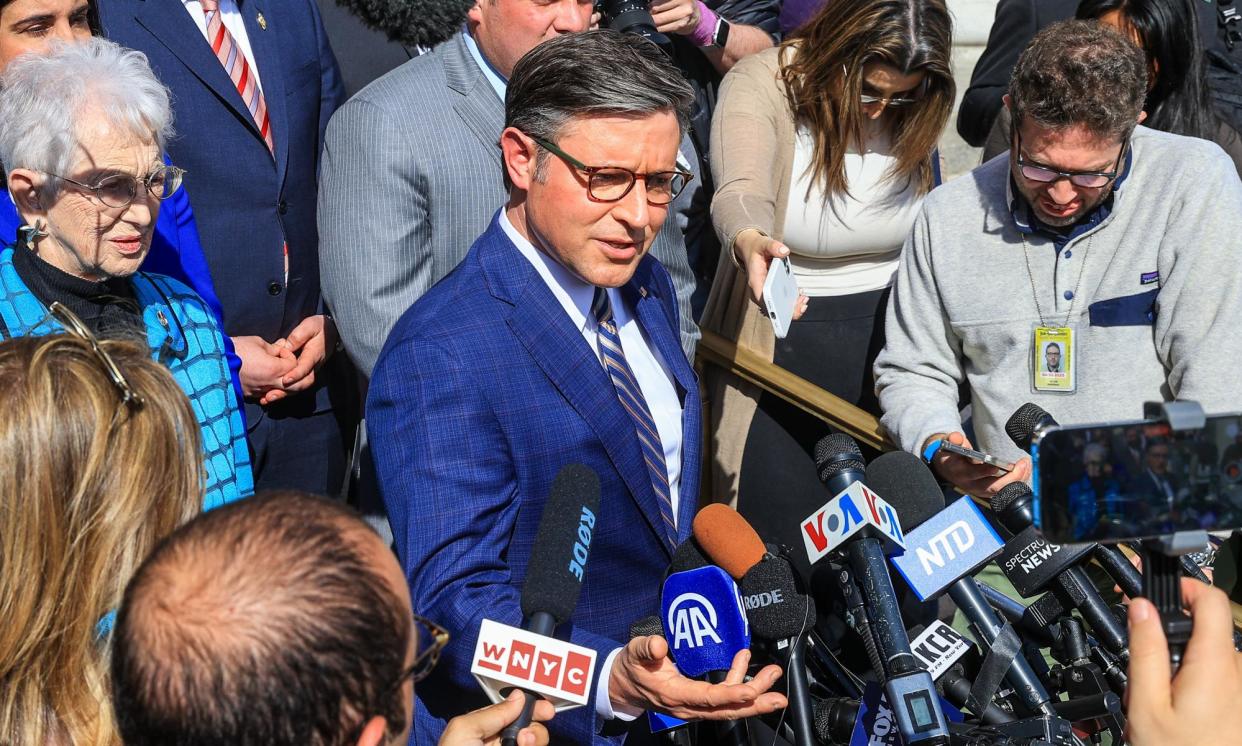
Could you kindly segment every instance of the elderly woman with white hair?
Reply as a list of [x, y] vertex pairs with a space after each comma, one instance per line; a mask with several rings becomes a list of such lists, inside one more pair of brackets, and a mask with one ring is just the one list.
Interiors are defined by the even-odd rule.
[[59, 45], [46, 55], [25, 55], [11, 62], [0, 77], [0, 162], [4, 165], [8, 189], [24, 223], [13, 244], [0, 251], [0, 339], [65, 331], [101, 337], [145, 338], [154, 359], [166, 366], [190, 399], [201, 428], [207, 475], [205, 509], [253, 493], [253, 478], [241, 412], [230, 375], [218, 322], [198, 295], [173, 278], [138, 270], [149, 250], [161, 202], [179, 189], [182, 172], [160, 159], [172, 120], [168, 92], [152, 72], [144, 55], [94, 37], [75, 44]]

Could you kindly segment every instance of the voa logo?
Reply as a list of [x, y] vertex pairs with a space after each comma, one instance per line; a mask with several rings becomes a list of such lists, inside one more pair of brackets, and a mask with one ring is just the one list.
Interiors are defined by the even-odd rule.
[[718, 618], [716, 610], [707, 598], [697, 593], [690, 592], [682, 594], [675, 598], [668, 611], [668, 627], [673, 633], [673, 649], [700, 647], [710, 642], [718, 645], [723, 643], [716, 630]]

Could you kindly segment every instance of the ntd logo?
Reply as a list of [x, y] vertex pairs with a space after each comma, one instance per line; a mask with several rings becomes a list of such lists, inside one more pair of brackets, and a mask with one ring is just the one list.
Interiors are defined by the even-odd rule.
[[904, 548], [904, 538], [895, 510], [890, 505], [860, 482], [855, 482], [802, 522], [801, 529], [809, 561], [813, 563], [839, 548], [846, 540], [859, 533], [878, 538], [888, 544]]
[[701, 647], [709, 642], [719, 645], [723, 643], [716, 629], [718, 621], [717, 612], [709, 600], [700, 594], [691, 592], [678, 595], [669, 607], [667, 614], [667, 629], [672, 631], [672, 645], [675, 651], [684, 647], [691, 648]]
[[975, 538], [970, 526], [964, 521], [958, 520], [932, 537], [929, 541], [927, 547], [919, 546], [915, 548], [916, 555], [925, 574], [930, 576], [934, 572], [931, 566], [943, 569], [948, 561], [951, 561], [974, 546]]
[[497, 689], [518, 686], [544, 695], [556, 702], [582, 704], [586, 703], [596, 657], [594, 650], [485, 619], [481, 625], [472, 671], [480, 680], [494, 683]]

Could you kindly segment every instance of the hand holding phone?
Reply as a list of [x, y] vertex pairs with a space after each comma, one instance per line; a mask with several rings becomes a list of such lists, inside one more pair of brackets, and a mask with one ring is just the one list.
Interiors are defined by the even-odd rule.
[[1003, 461], [992, 455], [960, 445], [943, 438], [940, 442], [940, 450], [950, 453], [954, 453], [997, 468], [1006, 473], [1012, 472], [1014, 464]]
[[769, 267], [763, 290], [764, 310], [771, 320], [776, 338], [784, 338], [787, 334], [797, 308], [799, 293], [789, 260], [783, 257], [773, 259]]
[[982, 499], [989, 499], [1007, 484], [1018, 481], [1028, 481], [1031, 473], [1031, 461], [1025, 458], [1011, 465], [988, 454], [975, 450], [962, 432], [934, 434], [926, 441], [923, 456], [937, 476], [951, 484], [961, 492]]

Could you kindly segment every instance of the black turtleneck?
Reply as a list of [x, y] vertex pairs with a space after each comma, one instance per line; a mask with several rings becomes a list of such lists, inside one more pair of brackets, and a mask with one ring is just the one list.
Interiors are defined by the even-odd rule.
[[102, 281], [85, 280], [65, 272], [40, 258], [21, 242], [14, 248], [13, 262], [15, 271], [26, 286], [45, 307], [57, 300], [77, 315], [92, 332], [101, 337], [131, 337], [137, 332], [142, 333], [143, 325], [135, 293], [129, 278], [114, 278]]

